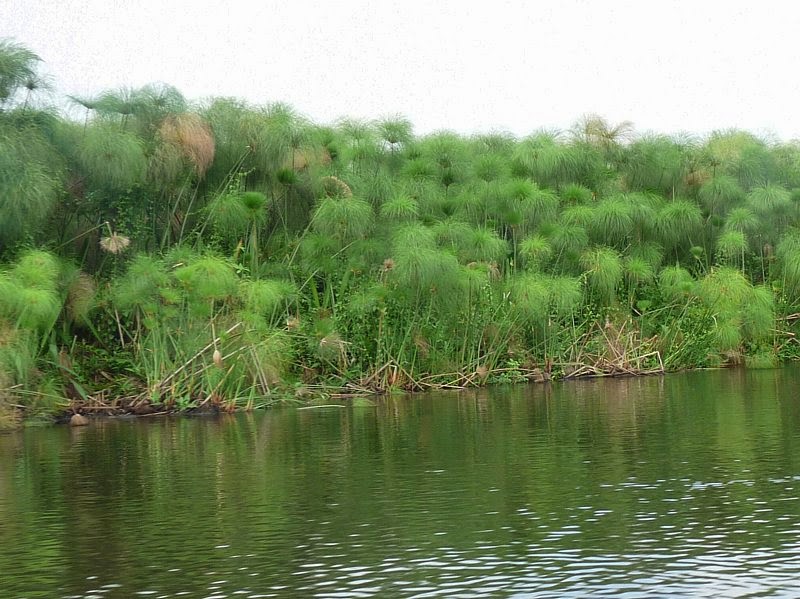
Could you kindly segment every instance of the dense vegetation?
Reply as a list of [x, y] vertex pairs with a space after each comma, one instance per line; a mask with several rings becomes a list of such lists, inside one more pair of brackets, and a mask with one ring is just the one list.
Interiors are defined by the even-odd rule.
[[82, 405], [251, 406], [298, 395], [315, 384], [360, 389], [418, 388], [604, 373], [641, 372], [741, 363], [766, 367], [798, 354], [793, 331], [800, 277], [800, 144], [770, 142], [740, 130], [718, 131], [704, 139], [635, 133], [628, 122], [614, 126], [597, 116], [582, 117], [568, 132], [540, 131], [520, 140], [503, 132], [465, 137], [446, 131], [416, 137], [409, 122], [400, 117], [371, 122], [344, 120], [332, 126], [314, 125], [282, 104], [255, 106], [227, 97], [192, 105], [173, 87], [158, 85], [70, 100], [85, 112], [77, 121], [44, 106], [36, 55], [13, 42], [0, 44], [0, 403], [38, 413], [65, 408], [64, 396]]

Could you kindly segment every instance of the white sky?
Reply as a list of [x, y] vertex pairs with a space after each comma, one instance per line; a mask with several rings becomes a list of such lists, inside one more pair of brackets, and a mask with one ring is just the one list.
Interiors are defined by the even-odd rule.
[[259, 104], [282, 100], [320, 124], [345, 116], [370, 119], [397, 112], [410, 118], [418, 134], [448, 128], [464, 133], [503, 129], [522, 136], [542, 127], [567, 129], [582, 113], [597, 112], [613, 122], [631, 119], [639, 130], [703, 133], [717, 128], [740, 127], [756, 132], [774, 132], [784, 140], [800, 136], [800, 3], [792, 1], [628, 0], [474, 1], [427, 0], [267, 1], [249, 3], [172, 0], [0, 0], [0, 37], [12, 37], [41, 56], [60, 93], [78, 95], [160, 81], [174, 85], [192, 100], [215, 95], [236, 96]]

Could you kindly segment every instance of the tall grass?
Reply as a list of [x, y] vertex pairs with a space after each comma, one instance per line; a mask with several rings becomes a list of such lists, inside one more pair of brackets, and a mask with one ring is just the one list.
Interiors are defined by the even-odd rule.
[[[669, 367], [712, 364], [744, 355], [800, 355], [792, 339], [800, 276], [797, 152], [790, 144], [772, 144], [740, 131], [718, 131], [704, 139], [635, 133], [629, 123], [611, 124], [595, 114], [583, 117], [568, 134], [542, 130], [520, 139], [501, 133], [465, 137], [446, 131], [416, 137], [409, 121], [397, 115], [373, 122], [350, 119], [319, 127], [280, 102], [261, 106], [223, 97], [194, 106], [171, 86], [112, 91], [80, 102], [86, 110], [78, 123], [25, 105], [14, 71], [36, 70], [37, 58], [6, 44], [0, 50], [15, 66], [0, 87], [0, 245], [0, 370], [7, 386], [58, 381], [102, 392], [95, 361], [111, 364], [131, 400], [185, 406], [192, 404], [246, 405], [260, 394], [290, 393], [295, 383], [418, 388], [431, 383], [477, 384], [492, 379], [486, 369], [531, 369], [580, 356], [576, 343], [624, 330], [643, 347], [660, 348]], [[59, 365], [58, 356], [71, 356], [74, 366]]]

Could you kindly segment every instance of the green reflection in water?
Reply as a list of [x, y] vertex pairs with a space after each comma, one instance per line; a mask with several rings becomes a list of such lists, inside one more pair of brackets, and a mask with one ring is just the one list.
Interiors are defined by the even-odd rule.
[[499, 388], [380, 400], [374, 408], [290, 409], [220, 418], [105, 421], [80, 429], [29, 430], [0, 437], [0, 597], [128, 597], [138, 592], [161, 596], [322, 596], [501, 595], [538, 592], [561, 596], [654, 589], [677, 596], [696, 589], [789, 592], [800, 573], [800, 552], [795, 548], [800, 529], [800, 413], [796, 393], [800, 370], [696, 372], [665, 377], [594, 381], [543, 386]]

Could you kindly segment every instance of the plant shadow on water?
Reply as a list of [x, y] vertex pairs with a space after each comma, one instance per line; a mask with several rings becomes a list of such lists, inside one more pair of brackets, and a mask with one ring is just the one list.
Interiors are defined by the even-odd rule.
[[371, 406], [298, 410], [288, 408], [233, 416], [97, 422], [83, 429], [30, 429], [0, 436], [0, 587], [2, 597], [208, 597], [527, 596], [535, 597], [636, 596], [792, 596], [800, 571], [800, 409], [794, 396], [800, 369], [765, 371], [714, 371], [639, 378], [506, 387], [383, 399]]

